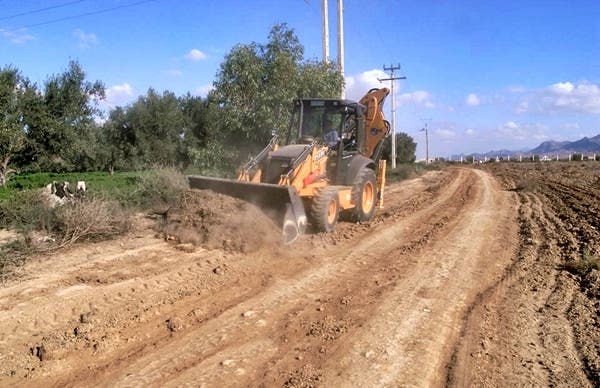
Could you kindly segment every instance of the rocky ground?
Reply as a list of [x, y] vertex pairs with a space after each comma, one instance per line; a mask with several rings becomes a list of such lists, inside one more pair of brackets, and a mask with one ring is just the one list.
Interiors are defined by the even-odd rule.
[[278, 229], [257, 209], [226, 197], [205, 193], [191, 193], [183, 208], [171, 210], [160, 220], [139, 219], [133, 233], [113, 241], [75, 246], [56, 254], [32, 259], [0, 287], [0, 386], [276, 386], [297, 387], [320, 386], [593, 386], [599, 384], [598, 270], [582, 270], [578, 263], [599, 259], [599, 165], [494, 164], [479, 168], [450, 168], [387, 187], [385, 205], [371, 222], [363, 224], [340, 223], [334, 234], [306, 234], [290, 247], [277, 244]]

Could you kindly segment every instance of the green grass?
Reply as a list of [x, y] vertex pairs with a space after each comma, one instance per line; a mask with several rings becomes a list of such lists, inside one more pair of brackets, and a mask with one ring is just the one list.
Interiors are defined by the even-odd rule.
[[89, 193], [93, 196], [104, 195], [115, 199], [123, 203], [127, 202], [130, 198], [130, 194], [135, 188], [142, 174], [141, 172], [126, 172], [116, 173], [112, 175], [107, 172], [93, 172], [89, 173], [39, 173], [15, 175], [9, 181], [6, 186], [0, 188], [0, 201], [14, 200], [18, 194], [21, 192], [39, 189], [54, 181], [61, 182], [67, 180], [74, 189], [77, 181], [85, 181]]
[[573, 261], [567, 263], [562, 266], [562, 268], [573, 274], [581, 276], [585, 276], [592, 270], [600, 270], [600, 260], [592, 255], [589, 249], [587, 247], [582, 249], [582, 259]]
[[415, 178], [429, 171], [435, 170], [439, 170], [441, 168], [439, 164], [429, 164], [429, 165], [413, 163], [408, 163], [406, 164], [397, 164], [397, 168], [393, 169], [391, 167], [389, 163], [386, 171], [386, 179], [390, 182], [396, 182], [408, 179]]

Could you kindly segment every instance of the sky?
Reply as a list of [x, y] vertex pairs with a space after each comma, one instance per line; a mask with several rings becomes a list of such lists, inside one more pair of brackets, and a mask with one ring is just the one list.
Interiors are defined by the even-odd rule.
[[[391, 77], [384, 67], [401, 66], [393, 75], [407, 78], [395, 81], [395, 128], [412, 136], [417, 143], [417, 158], [425, 156], [424, 126], [428, 127], [430, 156], [448, 157], [452, 155], [505, 149], [528, 150], [547, 140], [575, 140], [600, 134], [600, 0], [506, 0], [502, 1], [476, 0], [344, 0], [344, 60], [347, 98], [357, 100], [372, 87], [390, 86], [390, 81], [381, 83], [378, 79]], [[105, 109], [133, 102], [151, 87], [160, 92], [168, 90], [180, 95], [188, 93], [203, 96], [209, 91], [226, 54], [237, 44], [266, 43], [270, 29], [277, 23], [285, 23], [294, 30], [305, 50], [305, 59], [322, 59], [321, 0], [78, 0], [0, 0], [0, 67], [15, 66], [26, 76], [40, 85], [51, 75], [65, 71], [70, 60], [78, 60], [90, 80], [103, 81], [107, 89]], [[337, 0], [329, 0], [330, 54], [332, 60], [337, 60]], [[391, 121], [391, 97], [386, 100], [386, 116]]]

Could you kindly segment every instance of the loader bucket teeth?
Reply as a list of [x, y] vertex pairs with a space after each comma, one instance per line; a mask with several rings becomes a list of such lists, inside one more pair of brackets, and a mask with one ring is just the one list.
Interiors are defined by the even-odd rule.
[[188, 181], [191, 189], [211, 190], [217, 193], [223, 194], [243, 200], [258, 206], [282, 228], [282, 240], [284, 244], [289, 244], [296, 240], [298, 236], [304, 233], [306, 228], [307, 220], [302, 200], [293, 187], [262, 183], [255, 183], [210, 177], [198, 176], [188, 176]]

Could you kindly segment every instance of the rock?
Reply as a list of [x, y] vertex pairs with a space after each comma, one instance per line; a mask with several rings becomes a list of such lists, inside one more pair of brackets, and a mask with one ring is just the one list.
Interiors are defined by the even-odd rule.
[[193, 243], [183, 243], [175, 246], [175, 248], [182, 251], [187, 253], [191, 253], [195, 252], [196, 248]]
[[235, 360], [227, 359], [229, 360], [225, 360], [221, 362], [221, 365], [227, 367], [235, 365]]
[[176, 318], [170, 318], [165, 321], [167, 329], [171, 332], [175, 332], [181, 330], [183, 327], [182, 323]]
[[245, 318], [250, 318], [256, 315], [255, 311], [249, 310], [245, 312], [241, 315]]

